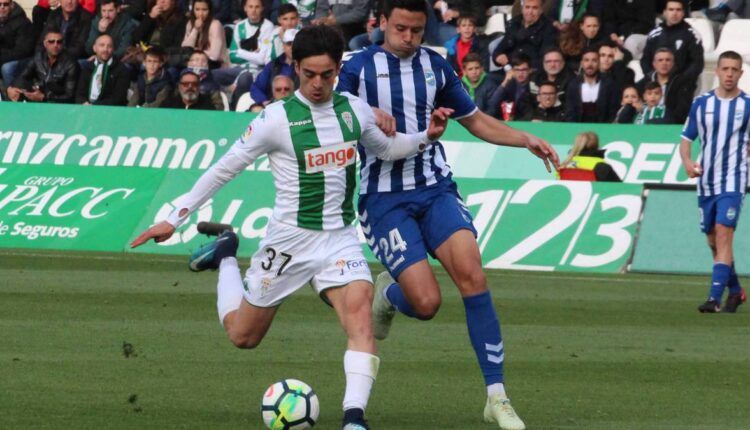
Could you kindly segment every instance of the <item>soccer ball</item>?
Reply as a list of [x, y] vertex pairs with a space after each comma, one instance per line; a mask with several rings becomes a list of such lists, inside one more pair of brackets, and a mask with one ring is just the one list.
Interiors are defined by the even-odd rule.
[[263, 420], [268, 429], [275, 430], [301, 430], [308, 429], [314, 426], [319, 415], [319, 399], [310, 386], [301, 381], [293, 379], [286, 379], [275, 383], [266, 390], [263, 396], [261, 410]]

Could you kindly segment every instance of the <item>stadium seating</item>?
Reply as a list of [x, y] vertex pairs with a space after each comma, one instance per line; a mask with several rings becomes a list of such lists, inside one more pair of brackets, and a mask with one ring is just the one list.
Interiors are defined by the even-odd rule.
[[484, 33], [488, 35], [499, 32], [505, 33], [506, 27], [506, 15], [502, 13], [498, 13], [491, 16], [488, 20], [485, 28]]
[[686, 18], [686, 20], [700, 36], [704, 50], [704, 54], [713, 52], [716, 47], [713, 24], [708, 19], [702, 18]]
[[250, 95], [250, 93], [246, 93], [239, 97], [235, 110], [235, 111], [240, 112], [246, 112], [255, 102]]
[[633, 60], [628, 63], [628, 68], [629, 68], [634, 71], [635, 76], [634, 78], [635, 82], [637, 82], [641, 80], [644, 76], [640, 62], [637, 60]]
[[708, 63], [715, 63], [722, 52], [729, 50], [733, 50], [742, 55], [746, 62], [750, 62], [750, 19], [735, 19], [727, 22], [722, 29], [718, 44], [713, 52], [707, 52], [704, 56], [708, 67]]

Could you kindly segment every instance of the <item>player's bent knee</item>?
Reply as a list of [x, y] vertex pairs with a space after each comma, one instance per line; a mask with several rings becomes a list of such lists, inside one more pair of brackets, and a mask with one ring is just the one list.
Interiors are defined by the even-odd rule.
[[431, 320], [437, 313], [440, 307], [441, 303], [440, 297], [421, 297], [414, 302], [412, 306], [416, 315], [417, 319], [426, 321], [427, 320]]
[[261, 342], [263, 337], [249, 333], [242, 333], [234, 331], [229, 331], [228, 334], [230, 340], [237, 348], [244, 349], [253, 349], [257, 347]]

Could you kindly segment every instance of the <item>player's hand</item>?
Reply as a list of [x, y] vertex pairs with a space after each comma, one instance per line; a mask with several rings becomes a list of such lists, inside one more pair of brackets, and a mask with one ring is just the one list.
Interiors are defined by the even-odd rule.
[[157, 243], [163, 242], [169, 239], [175, 231], [175, 227], [166, 221], [162, 221], [152, 226], [141, 234], [130, 244], [131, 248], [137, 247], [147, 242], [152, 238]]
[[684, 163], [684, 167], [689, 178], [695, 178], [701, 176], [703, 172], [702, 166], [698, 163], [691, 161], [693, 160], [689, 160]]
[[439, 139], [445, 131], [449, 119], [454, 110], [449, 108], [441, 107], [434, 110], [431, 115], [430, 122], [427, 132], [428, 138], [432, 141]]
[[372, 109], [375, 115], [376, 124], [385, 135], [389, 137], [393, 137], [396, 132], [396, 122], [394, 117], [382, 110], [374, 107]]
[[552, 146], [548, 142], [533, 135], [526, 133], [527, 139], [526, 147], [531, 152], [538, 157], [542, 159], [548, 172], [552, 173], [551, 166], [556, 170], [559, 170], [559, 159], [558, 155]]

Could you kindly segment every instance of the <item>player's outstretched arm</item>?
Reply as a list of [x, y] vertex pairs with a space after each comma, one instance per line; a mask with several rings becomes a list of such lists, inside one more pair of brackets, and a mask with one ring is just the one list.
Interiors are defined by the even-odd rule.
[[556, 152], [548, 142], [529, 133], [515, 129], [500, 121], [482, 112], [477, 110], [474, 114], [457, 120], [474, 135], [479, 138], [490, 143], [497, 145], [520, 147], [525, 147], [536, 156], [542, 159], [548, 171], [551, 172], [551, 166], [559, 170], [559, 158]]
[[162, 221], [152, 226], [143, 232], [134, 240], [130, 244], [131, 248], [137, 247], [147, 242], [152, 239], [157, 243], [159, 243], [167, 240], [172, 236], [175, 231], [175, 227], [166, 221]]

